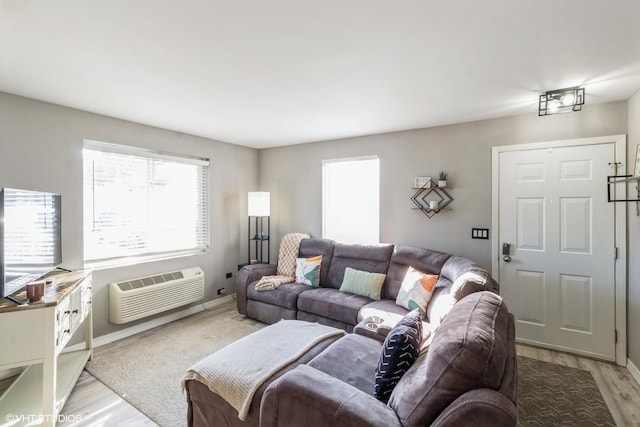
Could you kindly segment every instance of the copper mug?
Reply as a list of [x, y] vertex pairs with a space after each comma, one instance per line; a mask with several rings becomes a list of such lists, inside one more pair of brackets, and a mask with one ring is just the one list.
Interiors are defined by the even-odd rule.
[[36, 303], [41, 302], [45, 292], [45, 281], [39, 281], [37, 282], [31, 282], [26, 285], [27, 295], [28, 300], [29, 298], [29, 303]]

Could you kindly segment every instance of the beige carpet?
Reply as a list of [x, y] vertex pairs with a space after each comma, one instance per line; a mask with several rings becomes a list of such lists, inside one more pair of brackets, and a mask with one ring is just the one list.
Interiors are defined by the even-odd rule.
[[235, 311], [235, 305], [230, 303], [216, 309], [205, 311], [158, 328], [95, 349], [93, 358], [88, 364], [86, 368], [91, 374], [161, 426], [185, 426], [187, 410], [186, 395], [182, 393], [180, 384], [184, 373], [195, 363], [217, 350], [238, 339], [262, 328], [264, 324], [246, 318]]

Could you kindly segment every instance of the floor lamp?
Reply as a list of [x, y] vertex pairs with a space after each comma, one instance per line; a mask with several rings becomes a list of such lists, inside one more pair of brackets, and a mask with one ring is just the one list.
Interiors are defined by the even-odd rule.
[[[270, 192], [248, 192], [248, 262], [251, 264], [261, 263], [270, 264]], [[255, 259], [252, 255], [252, 245], [254, 247]], [[266, 260], [264, 247], [266, 242]]]

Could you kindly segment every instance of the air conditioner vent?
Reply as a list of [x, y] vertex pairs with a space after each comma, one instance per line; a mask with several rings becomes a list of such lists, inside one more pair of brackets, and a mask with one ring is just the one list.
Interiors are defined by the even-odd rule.
[[141, 287], [154, 285], [184, 278], [184, 275], [182, 271], [175, 271], [177, 272], [166, 273], [159, 275], [137, 279], [117, 283], [117, 286], [123, 291], [127, 291], [132, 289], [136, 289]]

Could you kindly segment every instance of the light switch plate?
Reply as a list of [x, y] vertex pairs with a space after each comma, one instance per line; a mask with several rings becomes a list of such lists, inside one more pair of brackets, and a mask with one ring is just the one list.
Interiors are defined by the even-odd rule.
[[472, 228], [472, 232], [471, 235], [472, 239], [489, 239], [489, 229], [487, 228]]

